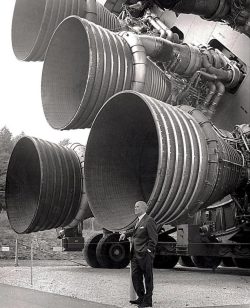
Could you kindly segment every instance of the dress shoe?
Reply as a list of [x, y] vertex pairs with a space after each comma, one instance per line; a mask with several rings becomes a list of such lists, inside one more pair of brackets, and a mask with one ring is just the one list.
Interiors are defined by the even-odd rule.
[[143, 298], [139, 298], [135, 300], [130, 300], [130, 303], [134, 305], [138, 305], [142, 304], [143, 300]]
[[143, 303], [139, 304], [138, 308], [152, 307], [152, 303], [142, 302]]

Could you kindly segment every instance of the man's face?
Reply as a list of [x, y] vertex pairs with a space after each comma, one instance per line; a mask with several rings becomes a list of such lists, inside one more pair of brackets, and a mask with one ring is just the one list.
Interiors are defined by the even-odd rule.
[[142, 214], [146, 213], [147, 209], [147, 204], [145, 202], [139, 201], [140, 202], [136, 202], [135, 205], [135, 215], [138, 216], [142, 215]]

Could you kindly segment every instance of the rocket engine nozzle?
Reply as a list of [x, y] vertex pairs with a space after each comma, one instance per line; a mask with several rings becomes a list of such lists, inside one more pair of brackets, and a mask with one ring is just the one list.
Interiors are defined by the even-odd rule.
[[174, 107], [139, 93], [128, 91], [113, 96], [105, 105], [100, 112], [94, 122], [87, 142], [85, 171], [86, 177], [86, 190], [93, 214], [104, 227], [110, 230], [127, 229], [135, 221], [134, 205], [137, 200], [145, 200], [149, 206], [149, 213], [159, 225], [164, 223], [173, 224], [186, 222], [195, 212], [212, 204], [235, 190], [240, 186], [245, 175], [244, 158], [215, 132], [210, 121], [198, 110], [188, 106]]
[[31, 137], [23, 137], [17, 143], [12, 153], [8, 166], [6, 184], [6, 206], [9, 222], [16, 233], [27, 233], [46, 230], [61, 227], [73, 227], [77, 225], [79, 221], [92, 216], [86, 196], [83, 167], [83, 163], [75, 146], [71, 148], [66, 148], [46, 141]]

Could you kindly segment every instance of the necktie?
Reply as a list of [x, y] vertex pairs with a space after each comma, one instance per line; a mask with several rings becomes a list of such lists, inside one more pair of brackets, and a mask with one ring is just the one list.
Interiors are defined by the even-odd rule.
[[138, 217], [135, 227], [135, 230], [138, 226], [140, 221]]

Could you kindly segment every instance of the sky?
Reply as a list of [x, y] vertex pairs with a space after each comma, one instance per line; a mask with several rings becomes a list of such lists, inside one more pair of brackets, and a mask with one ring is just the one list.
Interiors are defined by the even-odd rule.
[[50, 127], [45, 118], [42, 106], [41, 95], [41, 79], [43, 62], [23, 62], [16, 59], [12, 50], [11, 37], [11, 30], [12, 18], [15, 2], [15, 0], [9, 0], [5, 1], [1, 1], [0, 36], [1, 41], [0, 48], [0, 128], [7, 126], [15, 137], [23, 131], [26, 135], [36, 137], [56, 143], [68, 137], [71, 142], [78, 142], [82, 144], [86, 144], [89, 132], [89, 129], [80, 130], [62, 131], [55, 130]]

